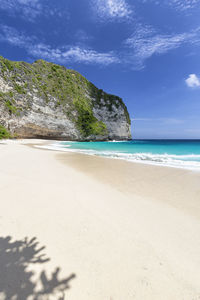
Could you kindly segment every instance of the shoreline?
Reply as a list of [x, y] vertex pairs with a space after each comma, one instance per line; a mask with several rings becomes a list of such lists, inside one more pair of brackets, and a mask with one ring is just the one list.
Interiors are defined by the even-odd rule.
[[[44, 145], [35, 145], [37, 148], [61, 152], [62, 153], [72, 153], [97, 157], [101, 157], [107, 159], [119, 160], [129, 162], [127, 163], [140, 164], [145, 165], [162, 167], [167, 168], [171, 168], [175, 169], [191, 171], [193, 172], [200, 173], [200, 167], [198, 170], [198, 168], [182, 166], [176, 166], [164, 163], [156, 162], [145, 160], [130, 160], [123, 158], [111, 156], [106, 156], [99, 154], [92, 154], [88, 152], [87, 151], [87, 150], [72, 149], [68, 148], [65, 144], [65, 148], [63, 147], [64, 148], [55, 145], [59, 142], [57, 141], [54, 142], [56, 143], [52, 145], [52, 144], [48, 142]], [[71, 141], [65, 141], [66, 143]]]
[[[71, 153], [61, 153], [40, 149], [32, 146], [45, 141], [27, 140], [3, 143], [0, 147], [0, 203], [1, 207], [0, 220], [0, 250], [5, 259], [0, 259], [1, 272], [0, 277], [2, 300], [4, 291], [9, 290], [18, 295], [18, 299], [23, 299], [24, 291], [20, 285], [25, 279], [38, 286], [45, 284], [45, 279], [41, 282], [40, 278], [46, 276], [49, 289], [49, 300], [69, 299], [94, 300], [110, 299], [115, 300], [161, 300], [177, 299], [182, 300], [198, 300], [200, 296], [199, 280], [200, 276], [200, 239], [200, 200], [199, 175], [195, 172], [170, 168], [156, 167], [122, 161]], [[22, 241], [25, 237], [29, 239], [36, 237], [40, 247], [47, 247], [42, 250], [50, 260], [43, 263], [28, 264], [23, 270], [23, 259], [16, 262], [16, 254], [11, 247], [4, 253], [5, 243], [10, 235], [13, 241]], [[53, 289], [54, 284], [68, 278], [68, 290], [65, 285], [63, 292], [57, 286]], [[25, 245], [29, 255], [36, 248]], [[31, 296], [31, 285], [27, 285], [25, 291]], [[9, 273], [4, 264], [9, 257]], [[7, 281], [3, 280], [7, 271]], [[30, 276], [30, 270], [34, 274]]]

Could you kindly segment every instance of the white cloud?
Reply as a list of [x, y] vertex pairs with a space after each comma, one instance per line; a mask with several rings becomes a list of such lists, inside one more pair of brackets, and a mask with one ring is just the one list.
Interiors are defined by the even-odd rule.
[[[200, 0], [151, 0], [149, 1], [153, 2], [158, 5], [167, 5], [179, 11], [185, 11], [196, 8], [197, 5], [200, 4]], [[143, 0], [143, 2], [148, 2], [145, 0]]]
[[179, 10], [183, 11], [194, 8], [200, 3], [200, 0], [169, 0], [165, 2], [167, 3], [176, 9]]
[[93, 9], [101, 19], [113, 20], [113, 19], [117, 20], [121, 20], [128, 19], [132, 13], [132, 9], [131, 8], [125, 0], [92, 0], [92, 3]]
[[24, 18], [28, 21], [34, 21], [38, 16], [42, 15], [43, 17], [52, 16], [56, 16], [61, 17], [64, 13], [68, 17], [67, 13], [59, 11], [58, 9], [54, 8], [51, 7], [50, 4], [45, 1], [37, 0], [0, 0], [0, 10], [6, 11], [9, 15]]
[[185, 81], [188, 87], [194, 88], [195, 87], [200, 87], [200, 78], [196, 76], [198, 75], [195, 74], [190, 74], [189, 76]]
[[171, 118], [162, 117], [160, 118], [134, 118], [130, 119], [134, 122], [135, 121], [150, 122], [159, 122], [165, 124], [170, 124], [168, 125], [173, 124], [171, 125], [175, 124], [173, 125], [177, 124], [181, 124], [185, 122], [181, 119]]
[[200, 3], [200, 1], [198, 0], [172, 0], [168, 2], [177, 9], [184, 10], [192, 9], [192, 8], [196, 7], [196, 5]]
[[133, 69], [139, 70], [145, 67], [145, 61], [154, 55], [164, 54], [171, 50], [175, 49], [186, 43], [200, 43], [198, 36], [200, 29], [198, 28], [194, 31], [185, 33], [170, 35], [165, 35], [157, 34], [156, 30], [150, 26], [138, 27], [134, 34], [124, 42], [125, 47], [118, 51], [114, 51], [100, 52], [91, 48], [89, 48], [85, 45], [86, 41], [73, 45], [62, 45], [57, 47], [53, 47], [39, 40], [34, 36], [27, 37], [25, 34], [19, 32], [11, 27], [0, 25], [0, 40], [25, 49], [30, 56], [36, 58], [41, 58], [63, 64], [68, 63], [72, 63], [97, 64], [106, 66], [113, 64], [121, 64], [128, 66]]
[[30, 37], [32, 38], [27, 37], [22, 33], [20, 33], [13, 28], [5, 25], [1, 25], [0, 28], [1, 29], [0, 36], [0, 40], [3, 41], [7, 42], [15, 46], [21, 47], [25, 47], [25, 48], [32, 42], [34, 42], [35, 38], [36, 37]]
[[78, 63], [93, 64], [108, 65], [119, 62], [118, 58], [111, 52], [104, 53], [102, 52], [98, 52], [92, 49], [83, 48], [78, 46], [70, 46], [58, 48], [52, 48], [48, 45], [42, 44], [37, 44], [27, 50], [34, 57], [38, 57], [47, 59], [55, 61], [61, 63]]
[[8, 42], [9, 44], [23, 48], [27, 51], [28, 54], [35, 58], [40, 58], [47, 59], [59, 63], [79, 63], [90, 64], [109, 65], [115, 63], [119, 63], [118, 57], [112, 52], [98, 52], [92, 49], [85, 48], [78, 46], [68, 46], [70, 45], [54, 48], [51, 47], [51, 46], [44, 43], [39, 43], [35, 37], [27, 37], [22, 33], [20, 33], [14, 29], [10, 27], [6, 26], [1, 26], [0, 40]]
[[158, 34], [155, 29], [149, 26], [142, 26], [140, 25], [135, 31], [132, 36], [125, 41], [125, 44], [131, 51], [128, 56], [128, 61], [132, 59], [133, 65], [134, 63], [136, 69], [143, 69], [145, 60], [156, 54], [164, 54], [171, 50], [178, 48], [184, 44], [188, 43], [192, 43], [199, 42], [198, 36], [199, 28], [195, 31], [177, 34]]
[[8, 12], [12, 15], [13, 15], [20, 12], [21, 14], [18, 16], [22, 16], [30, 18], [28, 19], [33, 19], [37, 16], [43, 11], [43, 7], [40, 0], [1, 0], [0, 7], [1, 10], [4, 10]]

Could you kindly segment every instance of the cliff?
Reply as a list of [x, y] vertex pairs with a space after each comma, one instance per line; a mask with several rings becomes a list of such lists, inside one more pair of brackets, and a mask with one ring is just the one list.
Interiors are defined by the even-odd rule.
[[36, 61], [32, 64], [21, 62], [10, 61], [0, 56], [0, 136], [10, 136], [24, 138], [39, 138], [67, 140], [100, 140], [115, 139], [119, 140], [131, 138], [130, 127], [130, 118], [126, 107], [122, 99], [116, 96], [108, 94], [97, 88], [90, 82], [77, 72], [58, 65], [41, 60]]

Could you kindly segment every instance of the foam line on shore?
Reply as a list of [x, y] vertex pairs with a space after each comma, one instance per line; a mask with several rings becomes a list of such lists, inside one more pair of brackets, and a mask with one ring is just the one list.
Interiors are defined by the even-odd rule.
[[100, 151], [94, 150], [74, 149], [69, 145], [64, 144], [57, 142], [52, 144], [46, 145], [37, 145], [36, 147], [50, 150], [66, 152], [72, 152], [89, 155], [107, 157], [105, 158], [120, 159], [125, 160], [130, 162], [161, 166], [185, 169], [196, 171], [200, 171], [200, 155], [193, 155], [195, 154], [187, 155], [177, 155], [163, 154], [141, 153], [124, 153], [112, 151]]

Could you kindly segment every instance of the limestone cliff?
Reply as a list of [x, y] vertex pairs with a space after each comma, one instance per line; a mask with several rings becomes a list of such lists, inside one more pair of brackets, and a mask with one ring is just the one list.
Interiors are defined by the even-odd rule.
[[24, 138], [40, 138], [68, 140], [98, 140], [117, 139], [119, 140], [131, 138], [130, 127], [130, 118], [126, 107], [121, 98], [108, 94], [97, 88], [76, 71], [70, 70], [62, 66], [57, 65], [41, 60], [36, 61], [32, 64], [10, 61], [0, 56], [0, 128], [5, 128], [13, 136]]

